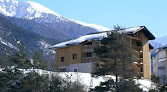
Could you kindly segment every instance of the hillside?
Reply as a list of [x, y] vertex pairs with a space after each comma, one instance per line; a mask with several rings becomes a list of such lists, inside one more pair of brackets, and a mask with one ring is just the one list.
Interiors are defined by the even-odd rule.
[[22, 41], [23, 41], [25, 46], [25, 50], [28, 54], [30, 56], [34, 55], [34, 51], [41, 51], [39, 52], [43, 53], [43, 58], [48, 59], [46, 60], [50, 59], [48, 60], [54, 60], [54, 52], [49, 50], [48, 48], [52, 45], [50, 44], [56, 43], [57, 41], [50, 38], [43, 37], [39, 35], [29, 31], [25, 29], [14, 25], [5, 19], [1, 17], [0, 18], [0, 47], [1, 53], [0, 53], [2, 57], [4, 51], [8, 51], [10, 54], [18, 50], [18, 45], [20, 44], [17, 44], [17, 40]]

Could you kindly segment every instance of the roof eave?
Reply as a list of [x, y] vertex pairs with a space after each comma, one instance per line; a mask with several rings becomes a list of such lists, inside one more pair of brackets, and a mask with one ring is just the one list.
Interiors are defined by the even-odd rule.
[[141, 26], [143, 27], [143, 33], [147, 36], [149, 40], [154, 40], [155, 38], [155, 37], [145, 26]]

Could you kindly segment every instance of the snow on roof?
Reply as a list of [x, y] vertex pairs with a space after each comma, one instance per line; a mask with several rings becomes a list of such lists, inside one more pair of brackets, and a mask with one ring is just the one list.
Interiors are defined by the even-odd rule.
[[[58, 48], [67, 47], [68, 45], [77, 44], [78, 44], [87, 40], [89, 41], [95, 39], [99, 39], [100, 40], [105, 37], [107, 37], [107, 32], [100, 32], [102, 33], [91, 34], [79, 37], [79, 38], [72, 40], [60, 43], [53, 46], [50, 48]], [[122, 33], [134, 33], [140, 29], [142, 27], [132, 27], [134, 28], [129, 28], [123, 29], [118, 32]]]
[[107, 33], [105, 31], [104, 33], [94, 34], [93, 34], [82, 36], [76, 39], [64, 42], [57, 44], [51, 47], [54, 48], [66, 47], [67, 45], [78, 44], [84, 41], [88, 40], [89, 41], [93, 39], [101, 39], [105, 37], [107, 37]]
[[152, 54], [156, 54], [161, 51], [163, 50], [167, 50], [167, 44], [163, 46], [158, 48], [155, 50], [154, 51]]
[[140, 27], [136, 27], [126, 28], [122, 30], [120, 30], [120, 33], [134, 33], [138, 31], [141, 27], [140, 25]]

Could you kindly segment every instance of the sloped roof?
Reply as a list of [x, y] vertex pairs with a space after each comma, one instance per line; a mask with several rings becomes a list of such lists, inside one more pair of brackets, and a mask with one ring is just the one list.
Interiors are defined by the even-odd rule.
[[160, 47], [155, 50], [154, 51], [152, 54], [155, 54], [162, 50], [167, 50], [167, 45]]
[[[85, 41], [89, 41], [94, 39], [99, 40], [100, 40], [105, 37], [107, 37], [107, 32], [112, 32], [112, 29], [111, 31], [107, 31], [103, 32], [94, 33], [79, 37], [79, 38], [63, 42], [55, 45], [50, 48], [61, 48], [66, 47], [70, 45], [74, 45], [79, 44]], [[155, 39], [155, 37], [151, 34], [147, 28], [143, 26], [138, 26], [140, 27], [134, 27], [122, 29], [118, 32], [128, 34], [133, 34], [139, 31], [142, 31], [149, 39], [150, 40]]]

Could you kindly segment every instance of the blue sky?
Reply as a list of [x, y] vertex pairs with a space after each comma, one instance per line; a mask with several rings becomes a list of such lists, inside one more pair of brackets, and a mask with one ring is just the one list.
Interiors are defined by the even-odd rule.
[[[81, 21], [87, 23], [100, 25], [108, 28], [113, 29], [113, 25], [119, 25], [122, 27], [130, 27], [141, 26], [145, 26], [157, 37], [167, 36], [167, 0], [25, 0], [28, 1], [33, 1], [41, 4], [61, 15], [65, 17]], [[23, 0], [18, 0], [21, 1]]]

